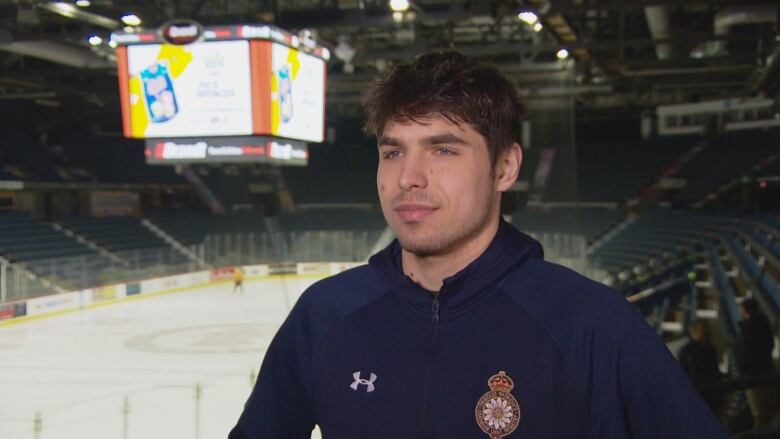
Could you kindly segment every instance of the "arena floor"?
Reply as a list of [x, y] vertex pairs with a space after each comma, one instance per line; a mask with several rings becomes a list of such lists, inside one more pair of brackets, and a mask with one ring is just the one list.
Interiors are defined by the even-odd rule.
[[[77, 439], [94, 438], [157, 439], [184, 438], [207, 439], [224, 438], [235, 423], [250, 392], [252, 375], [257, 373], [264, 352], [277, 329], [301, 292], [317, 279], [288, 278], [247, 282], [244, 294], [232, 293], [232, 285], [225, 284], [114, 304], [102, 307], [0, 327], [0, 439]], [[40, 415], [40, 428], [35, 432], [36, 413]], [[200, 388], [200, 400], [196, 398], [198, 384]], [[320, 438], [316, 430], [312, 437]]]

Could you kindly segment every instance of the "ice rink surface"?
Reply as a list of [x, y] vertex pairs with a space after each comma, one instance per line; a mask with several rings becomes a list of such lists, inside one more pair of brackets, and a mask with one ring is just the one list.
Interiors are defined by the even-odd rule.
[[[92, 309], [0, 327], [0, 439], [223, 439], [235, 423], [250, 392], [252, 375], [258, 371], [264, 353], [272, 337], [303, 290], [318, 279], [291, 278], [247, 282], [243, 294], [232, 292], [232, 284], [224, 284], [118, 303]], [[40, 432], [35, 432], [36, 413], [40, 414]], [[200, 385], [200, 399], [195, 398]]]

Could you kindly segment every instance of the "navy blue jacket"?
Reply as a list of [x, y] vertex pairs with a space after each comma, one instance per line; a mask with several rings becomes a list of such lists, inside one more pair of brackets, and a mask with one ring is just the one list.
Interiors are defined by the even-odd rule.
[[371, 258], [368, 264], [318, 282], [303, 294], [268, 348], [258, 381], [229, 439], [309, 438], [314, 424], [319, 424], [324, 439], [355, 439], [480, 438], [497, 437], [542, 439], [547, 438], [648, 438], [727, 438], [727, 433], [704, 404], [668, 350], [631, 304], [608, 288], [560, 266], [543, 261], [541, 245], [502, 221], [497, 237], [479, 258], [445, 282], [437, 295], [423, 289], [402, 273], [400, 245], [396, 242]]

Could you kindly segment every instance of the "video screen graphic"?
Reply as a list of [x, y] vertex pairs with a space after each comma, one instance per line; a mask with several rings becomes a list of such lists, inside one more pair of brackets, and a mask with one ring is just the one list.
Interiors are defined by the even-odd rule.
[[131, 137], [140, 138], [242, 135], [252, 135], [252, 106], [250, 88], [249, 41], [215, 41], [182, 46], [163, 44], [134, 45], [127, 48], [131, 129]]
[[325, 63], [320, 59], [297, 50], [274, 42], [272, 47], [271, 104], [271, 134], [277, 136], [319, 142], [323, 141], [324, 121], [324, 91]]

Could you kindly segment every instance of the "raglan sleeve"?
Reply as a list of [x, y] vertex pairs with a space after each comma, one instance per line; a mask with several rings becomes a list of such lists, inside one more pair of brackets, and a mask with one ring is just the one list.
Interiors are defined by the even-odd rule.
[[633, 437], [637, 439], [676, 438], [728, 438], [729, 434], [708, 407], [695, 389], [682, 368], [676, 361], [660, 338], [631, 305], [627, 304], [621, 320], [621, 330], [618, 340], [619, 357], [618, 362], [618, 375], [622, 404]]
[[301, 299], [293, 309], [273, 339], [265, 355], [256, 384], [236, 425], [229, 434], [228, 439], [309, 439], [315, 423], [311, 395], [310, 368], [310, 337], [308, 325], [306, 300]]

